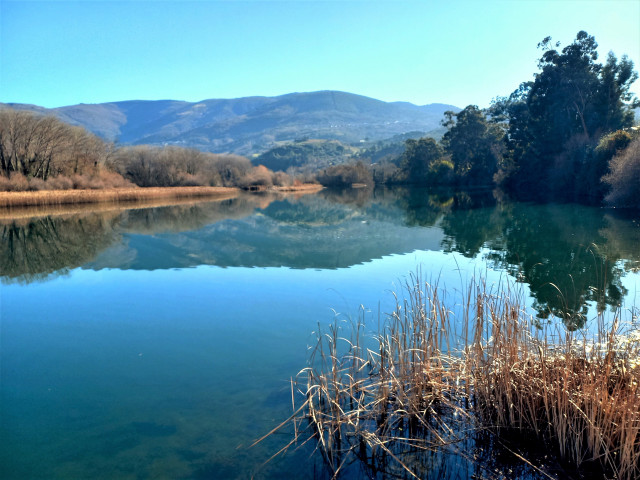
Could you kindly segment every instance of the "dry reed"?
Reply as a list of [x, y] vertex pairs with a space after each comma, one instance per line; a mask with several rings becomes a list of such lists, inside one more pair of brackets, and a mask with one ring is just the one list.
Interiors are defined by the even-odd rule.
[[[456, 317], [447, 306], [442, 289], [412, 277], [406, 285], [406, 294], [373, 337], [365, 335], [364, 320], [344, 324], [337, 320], [324, 332], [319, 329], [308, 367], [300, 372], [296, 384], [305, 399], [289, 422], [295, 425], [295, 437], [285, 449], [301, 439], [314, 439], [334, 479], [352, 462], [360, 461], [370, 476], [399, 476], [411, 478], [443, 478], [449, 474], [457, 476], [445, 459], [451, 452], [462, 463], [455, 468], [469, 468], [480, 478], [500, 477], [477, 461], [479, 438], [490, 436], [490, 445], [505, 444], [501, 439], [516, 436], [542, 441], [563, 463], [573, 465], [576, 471], [588, 465], [608, 476], [623, 480], [640, 479], [640, 333], [618, 315], [607, 324], [600, 316], [595, 334], [572, 332], [559, 325], [541, 327], [534, 316], [526, 314], [523, 296], [505, 284], [493, 293], [483, 282], [471, 283]], [[553, 479], [539, 459], [527, 459], [513, 450], [514, 455], [539, 474]]]
[[29, 206], [82, 204], [97, 203], [133, 203], [156, 199], [185, 198], [212, 198], [223, 197], [230, 198], [237, 195], [237, 189], [222, 187], [151, 187], [147, 188], [116, 188], [89, 190], [51, 190], [20, 192], [0, 192], [0, 208], [7, 208]]

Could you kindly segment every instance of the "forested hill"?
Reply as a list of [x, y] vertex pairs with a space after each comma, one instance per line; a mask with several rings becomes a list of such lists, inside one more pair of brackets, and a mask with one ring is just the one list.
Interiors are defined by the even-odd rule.
[[308, 93], [295, 93], [274, 97], [250, 97], [234, 99], [211, 99], [195, 103], [170, 100], [148, 101], [128, 101], [98, 104], [82, 104], [49, 109], [32, 105], [6, 104], [12, 108], [25, 109], [54, 114], [65, 122], [82, 126], [104, 138], [124, 144], [169, 144], [216, 152], [229, 152], [246, 155], [263, 152], [279, 143], [307, 138], [334, 139], [348, 144], [362, 140], [377, 141], [410, 131], [428, 132], [439, 127], [445, 111], [450, 110], [458, 112], [459, 108], [444, 104], [434, 104], [419, 106], [405, 102], [387, 102], [349, 93], [334, 91], [320, 91]]

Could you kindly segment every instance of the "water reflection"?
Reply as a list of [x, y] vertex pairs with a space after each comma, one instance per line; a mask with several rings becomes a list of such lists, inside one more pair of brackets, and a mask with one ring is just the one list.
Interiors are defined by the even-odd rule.
[[115, 229], [119, 219], [112, 214], [96, 213], [89, 213], [70, 217], [59, 217], [51, 216], [25, 220], [5, 221], [0, 224], [0, 279], [4, 282], [16, 281], [26, 283], [46, 279], [54, 274], [59, 275], [84, 264], [119, 239]]
[[3, 282], [28, 282], [50, 278], [78, 267], [89, 268], [148, 269], [193, 267], [199, 265], [336, 269], [368, 262], [375, 258], [421, 250], [455, 252], [470, 258], [480, 258], [491, 267], [508, 271], [530, 287], [535, 307], [543, 319], [551, 314], [562, 317], [569, 326], [580, 327], [584, 321], [588, 302], [594, 302], [600, 311], [620, 304], [627, 292], [621, 280], [626, 273], [640, 269], [640, 230], [637, 218], [595, 208], [573, 205], [511, 203], [492, 192], [458, 192], [411, 189], [387, 190], [356, 189], [324, 192], [299, 198], [252, 195], [218, 202], [184, 204], [178, 206], [20, 219], [4, 219], [0, 224], [0, 276]]

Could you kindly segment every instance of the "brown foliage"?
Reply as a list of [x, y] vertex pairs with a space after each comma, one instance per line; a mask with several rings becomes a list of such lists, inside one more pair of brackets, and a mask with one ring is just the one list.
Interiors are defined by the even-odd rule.
[[2, 108], [0, 112], [0, 175], [8, 176], [15, 171], [29, 178], [40, 178], [44, 180], [59, 175], [85, 174], [94, 172], [107, 157], [109, 148], [102, 140], [82, 128], [69, 125], [54, 117], [40, 115], [30, 112]]
[[363, 162], [359, 161], [350, 165], [346, 164], [333, 166], [326, 169], [317, 176], [317, 181], [324, 186], [350, 186], [354, 184], [360, 184], [371, 185], [373, 182], [373, 177], [371, 171]]
[[145, 187], [156, 186], [237, 186], [252, 168], [249, 159], [234, 155], [221, 155], [190, 149], [172, 146], [168, 147], [158, 147], [146, 145], [124, 147], [117, 150], [108, 163], [109, 167], [137, 185]]
[[637, 136], [625, 149], [621, 151], [612, 158], [609, 164], [610, 173], [603, 177], [603, 181], [611, 187], [610, 193], [605, 198], [605, 202], [611, 206], [628, 207], [640, 209], [640, 136]]

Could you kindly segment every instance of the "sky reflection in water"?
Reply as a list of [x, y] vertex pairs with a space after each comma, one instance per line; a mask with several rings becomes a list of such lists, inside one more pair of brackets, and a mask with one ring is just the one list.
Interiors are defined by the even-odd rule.
[[1, 304], [2, 418], [1, 477], [6, 478], [137, 478], [158, 475], [164, 478], [245, 478], [257, 470], [259, 478], [281, 478], [285, 474], [308, 478], [314, 473], [306, 451], [297, 452], [261, 468], [261, 464], [284, 443], [278, 436], [252, 449], [244, 448], [290, 414], [289, 379], [305, 366], [312, 330], [339, 315], [354, 318], [362, 312], [374, 330], [379, 313], [392, 311], [393, 291], [399, 292], [408, 275], [420, 267], [423, 278], [448, 286], [452, 302], [473, 274], [485, 276], [490, 284], [504, 280], [509, 271], [531, 295], [530, 303], [542, 316], [556, 312], [560, 305], [556, 291], [548, 288], [550, 281], [559, 286], [572, 313], [565, 321], [577, 327], [599, 310], [635, 297], [638, 288], [639, 238], [637, 220], [582, 206], [497, 203], [490, 194], [476, 198], [419, 192], [325, 193], [296, 200], [243, 197], [231, 201], [149, 209], [1, 221]]

